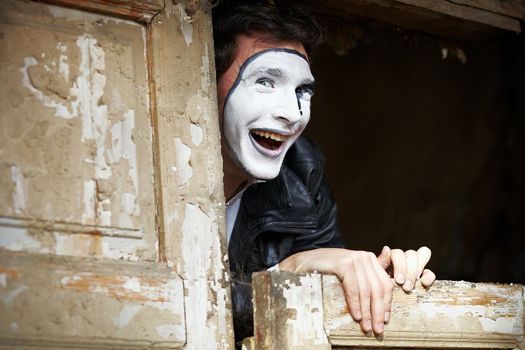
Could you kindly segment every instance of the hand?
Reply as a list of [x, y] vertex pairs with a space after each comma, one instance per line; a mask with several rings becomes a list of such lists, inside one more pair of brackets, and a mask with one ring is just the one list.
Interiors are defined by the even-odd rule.
[[399, 249], [390, 250], [386, 245], [378, 258], [382, 266], [386, 269], [391, 265], [392, 267], [392, 275], [395, 281], [405, 292], [409, 292], [414, 288], [416, 280], [420, 278], [421, 283], [424, 287], [428, 287], [435, 281], [436, 277], [434, 273], [430, 270], [425, 268], [426, 264], [429, 262], [431, 255], [430, 249], [424, 246], [418, 249], [417, 251], [411, 250], [404, 251]]
[[[350, 313], [353, 319], [358, 322], [365, 333], [374, 332], [377, 336], [384, 332], [384, 323], [389, 321], [394, 282], [393, 283], [385, 269], [391, 264], [390, 257], [391, 250], [385, 246], [379, 258], [370, 252], [333, 248], [323, 248], [296, 253], [279, 263], [280, 271], [303, 272], [314, 272], [334, 274], [342, 281], [345, 296]], [[398, 265], [398, 272], [406, 274], [405, 270], [400, 270], [401, 265]]]

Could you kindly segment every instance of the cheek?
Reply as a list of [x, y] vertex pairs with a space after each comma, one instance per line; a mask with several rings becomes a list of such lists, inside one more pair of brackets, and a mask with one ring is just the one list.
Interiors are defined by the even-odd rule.
[[261, 111], [263, 110], [265, 105], [264, 101], [248, 91], [237, 91], [229, 97], [225, 111], [229, 123], [236, 124], [245, 124], [256, 119], [261, 115]]

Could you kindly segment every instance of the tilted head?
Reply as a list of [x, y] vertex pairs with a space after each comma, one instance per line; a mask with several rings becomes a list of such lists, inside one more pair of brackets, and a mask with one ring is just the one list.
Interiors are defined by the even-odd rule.
[[321, 42], [321, 30], [309, 15], [294, 7], [277, 1], [271, 4], [266, 1], [231, 1], [220, 4], [214, 11], [214, 29], [215, 51], [218, 82], [218, 97], [220, 113], [225, 164], [232, 163], [249, 178], [267, 180], [277, 177], [287, 150], [299, 136], [308, 122], [310, 115], [310, 99], [313, 93], [314, 80], [309, 65], [312, 50]]

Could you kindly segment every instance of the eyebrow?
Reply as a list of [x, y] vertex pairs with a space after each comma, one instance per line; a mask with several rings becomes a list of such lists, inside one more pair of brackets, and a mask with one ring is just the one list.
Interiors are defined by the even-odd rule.
[[247, 79], [254, 76], [261, 75], [268, 75], [275, 78], [280, 78], [283, 76], [283, 72], [280, 69], [276, 68], [264, 67], [262, 67], [251, 73], [246, 77], [243, 79]]

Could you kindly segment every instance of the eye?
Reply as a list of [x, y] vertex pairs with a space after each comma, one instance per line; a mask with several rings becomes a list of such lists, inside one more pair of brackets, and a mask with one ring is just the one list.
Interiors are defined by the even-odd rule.
[[256, 80], [256, 84], [261, 85], [268, 88], [273, 88], [275, 87], [274, 83], [271, 79], [267, 78], [263, 77], [265, 78], [260, 78]]
[[296, 88], [295, 93], [300, 97], [298, 98], [303, 98], [307, 99], [311, 98], [314, 94], [314, 85], [312, 84], [303, 84]]

